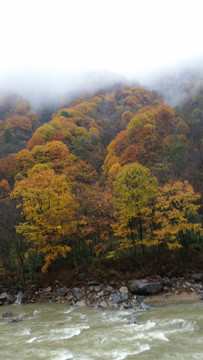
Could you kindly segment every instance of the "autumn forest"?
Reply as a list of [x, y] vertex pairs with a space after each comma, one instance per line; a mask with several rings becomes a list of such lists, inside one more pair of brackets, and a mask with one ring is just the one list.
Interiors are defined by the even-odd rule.
[[0, 99], [0, 276], [17, 276], [22, 283], [33, 278], [37, 273], [82, 268], [105, 272], [109, 268], [136, 272], [164, 274], [171, 272], [178, 275], [185, 271], [199, 269], [203, 261], [202, 222], [203, 209], [202, 205], [203, 161], [202, 136], [203, 108], [203, 81], [193, 81], [185, 85], [180, 105], [173, 108], [168, 105], [162, 95], [137, 85], [131, 86], [122, 84], [100, 90], [72, 99], [66, 99], [56, 107], [42, 107], [34, 110], [26, 99], [15, 94], [5, 96]]

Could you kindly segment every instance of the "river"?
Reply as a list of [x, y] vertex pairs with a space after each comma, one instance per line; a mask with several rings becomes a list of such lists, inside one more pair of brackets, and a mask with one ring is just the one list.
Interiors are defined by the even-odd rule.
[[[203, 301], [191, 304], [165, 306], [146, 311], [127, 310], [123, 311], [108, 309], [97, 309], [84, 307], [80, 308], [74, 308], [61, 304], [10, 305], [1, 307], [1, 315], [6, 311], [12, 311], [13, 316], [22, 317], [23, 321], [16, 323], [9, 323], [9, 318], [0, 318], [0, 359], [15, 360], [43, 359], [50, 360], [66, 360], [70, 359], [79, 360], [140, 360], [144, 359], [157, 360], [189, 360], [194, 359], [199, 360], [203, 359]], [[128, 324], [133, 314], [137, 316], [141, 324]]]

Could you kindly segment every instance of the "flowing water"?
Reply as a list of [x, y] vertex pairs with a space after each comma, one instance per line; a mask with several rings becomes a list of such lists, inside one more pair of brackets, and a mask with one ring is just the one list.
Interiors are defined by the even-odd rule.
[[[71, 308], [65, 305], [59, 304], [24, 305], [13, 305], [1, 307], [0, 315], [7, 311], [12, 311], [14, 317], [22, 317], [23, 321], [16, 323], [10, 323], [8, 318], [0, 318], [0, 359], [15, 360], [43, 359], [50, 360], [66, 360], [70, 359], [79, 360], [140, 360], [144, 359], [151, 360], [199, 360], [203, 359], [203, 300], [194, 304], [166, 306], [146, 311], [140, 311], [128, 310], [122, 311], [106, 309], [80, 308]], [[141, 324], [128, 324], [132, 315], [136, 315]]]

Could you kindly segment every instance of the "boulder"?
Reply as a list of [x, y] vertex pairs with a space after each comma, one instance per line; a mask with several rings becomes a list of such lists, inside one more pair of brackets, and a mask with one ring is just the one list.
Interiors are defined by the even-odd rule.
[[135, 294], [146, 295], [158, 293], [161, 289], [161, 287], [160, 283], [156, 282], [150, 282], [146, 279], [142, 279], [140, 280], [131, 280], [128, 282], [128, 286], [130, 290], [131, 293]]
[[87, 305], [86, 304], [84, 301], [79, 301], [76, 303], [76, 306], [82, 307]]
[[7, 318], [13, 316], [12, 312], [8, 311], [2, 314], [3, 319], [4, 318]]
[[13, 296], [5, 292], [4, 292], [0, 294], [0, 302], [4, 304], [6, 302], [10, 304], [14, 302], [14, 300], [15, 300]]
[[130, 319], [130, 324], [139, 324], [139, 322], [136, 316], [134, 314]]
[[114, 307], [115, 305], [112, 301], [108, 301], [108, 307]]
[[90, 300], [93, 300], [94, 298], [94, 296], [93, 295], [89, 295], [86, 297]]
[[0, 301], [7, 301], [9, 295], [5, 292], [4, 292], [0, 294]]
[[202, 289], [202, 285], [200, 284], [194, 284], [193, 287], [196, 291], [201, 291]]
[[76, 287], [72, 289], [72, 293], [74, 297], [77, 301], [81, 299], [85, 294], [85, 292], [81, 289]]
[[195, 274], [192, 274], [191, 277], [194, 281], [198, 282], [199, 281], [203, 281], [203, 273], [199, 273]]
[[118, 294], [114, 294], [112, 298], [113, 303], [116, 304], [122, 303], [122, 299], [120, 295]]
[[94, 290], [97, 292], [100, 292], [101, 290], [101, 286], [97, 285], [98, 286], [94, 286]]
[[61, 296], [65, 296], [68, 292], [68, 289], [65, 287], [61, 287], [63, 288], [57, 288], [56, 293], [57, 291], [57, 295]]
[[128, 288], [125, 286], [124, 286], [119, 289], [119, 290], [121, 297], [123, 301], [127, 301], [128, 299]]
[[107, 293], [113, 293], [114, 292], [114, 288], [112, 286], [108, 285], [105, 290], [105, 293], [109, 292]]
[[141, 302], [140, 305], [143, 310], [151, 310], [152, 308], [152, 307], [148, 305], [143, 302]]
[[8, 322], [11, 323], [15, 323], [23, 321], [22, 320], [22, 318], [16, 318], [18, 317], [12, 319]]
[[99, 304], [100, 307], [106, 308], [107, 306], [107, 305], [106, 301], [101, 301]]
[[128, 309], [132, 307], [130, 303], [128, 301], [124, 301], [126, 302], [122, 302], [124, 303], [122, 304], [125, 309]]
[[93, 286], [89, 286], [88, 289], [89, 292], [94, 292], [95, 291], [95, 287]]

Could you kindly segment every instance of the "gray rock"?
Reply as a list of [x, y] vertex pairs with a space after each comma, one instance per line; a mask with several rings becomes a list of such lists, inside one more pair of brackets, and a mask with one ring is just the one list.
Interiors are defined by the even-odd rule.
[[124, 308], [127, 308], [125, 309], [131, 308], [131, 305], [127, 302], [123, 302], [123, 304], [122, 304]]
[[120, 288], [119, 291], [121, 295], [121, 297], [123, 301], [127, 301], [129, 297], [128, 294], [128, 288], [124, 286]]
[[108, 306], [110, 307], [114, 307], [114, 303], [112, 301], [108, 301]]
[[138, 308], [139, 304], [139, 303], [136, 299], [132, 299], [131, 303], [133, 308]]
[[4, 292], [0, 294], [0, 300], [2, 300], [6, 301], [8, 299], [9, 295], [5, 292]]
[[197, 274], [192, 274], [191, 277], [194, 281], [199, 282], [197, 281], [202, 281], [203, 279], [203, 273], [199, 273]]
[[100, 307], [107, 307], [107, 305], [106, 301], [101, 301], [99, 304]]
[[118, 304], [122, 302], [122, 299], [120, 295], [118, 294], [114, 294], [112, 298], [112, 300], [114, 304]]
[[154, 282], [149, 283], [147, 279], [142, 279], [140, 280], [130, 280], [128, 283], [129, 288], [131, 292], [131, 293], [145, 295], [158, 293], [161, 289], [161, 287], [160, 283]]
[[200, 300], [203, 300], [203, 292], [200, 296]]
[[104, 292], [102, 291], [101, 290], [98, 294], [99, 297], [103, 297], [104, 296]]
[[108, 285], [105, 290], [105, 292], [108, 291], [106, 292], [113, 293], [114, 292], [114, 288], [113, 287]]
[[94, 296], [92, 295], [88, 295], [88, 299], [91, 300], [95, 299], [94, 298]]
[[74, 297], [76, 300], [80, 300], [85, 294], [85, 293], [82, 289], [75, 287], [77, 288], [73, 288], [72, 291], [72, 293]]
[[94, 280], [93, 281], [89, 281], [87, 282], [88, 286], [93, 286], [101, 284], [97, 281], [95, 280]]
[[111, 291], [110, 293], [109, 291], [105, 289], [104, 292], [104, 294], [108, 296], [111, 295]]
[[101, 290], [101, 286], [97, 285], [99, 286], [95, 286], [94, 289], [96, 292], [100, 292]]
[[172, 284], [170, 280], [168, 279], [170, 278], [164, 278], [164, 280], [163, 284], [168, 287], [172, 286]]
[[15, 323], [23, 321], [22, 320], [22, 318], [19, 318], [17, 317], [12, 319], [8, 322], [11, 323]]
[[86, 304], [84, 301], [79, 301], [76, 303], [76, 306], [82, 307], [87, 305]]
[[2, 317], [5, 318], [7, 318], [13, 316], [12, 312], [8, 311], [8, 312], [3, 313]]
[[89, 292], [94, 292], [95, 290], [94, 286], [89, 286], [88, 288]]
[[150, 310], [153, 308], [143, 302], [142, 301], [140, 305], [143, 310]]
[[61, 287], [63, 288], [59, 288], [55, 291], [58, 293], [56, 294], [60, 296], [64, 296], [68, 293], [68, 289], [65, 287]]
[[202, 290], [202, 285], [198, 284], [194, 284], [193, 287], [195, 290], [200, 291]]
[[130, 324], [138, 324], [139, 322], [136, 316], [134, 314], [130, 319]]

